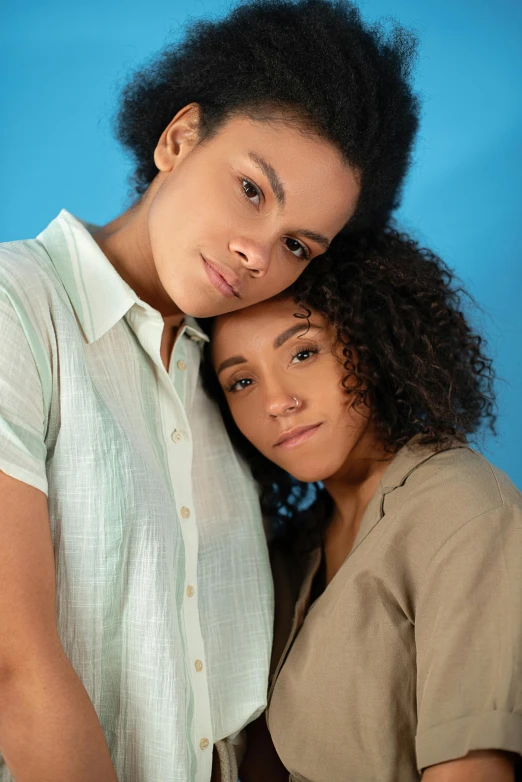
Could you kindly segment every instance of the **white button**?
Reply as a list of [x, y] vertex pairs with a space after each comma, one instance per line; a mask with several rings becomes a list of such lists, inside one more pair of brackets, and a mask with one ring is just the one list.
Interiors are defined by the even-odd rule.
[[186, 591], [187, 596], [190, 598], [194, 596], [195, 590], [193, 586], [192, 585], [188, 585]]
[[208, 738], [202, 738], [199, 745], [201, 750], [205, 750], [209, 746], [209, 742]]
[[183, 519], [188, 519], [190, 516], [190, 509], [184, 506], [181, 509], [181, 515]]
[[176, 429], [172, 432], [171, 436], [172, 442], [176, 443], [180, 442], [182, 438], [182, 434], [179, 430]]
[[187, 368], [186, 362], [183, 360], [181, 359], [177, 361], [177, 368], [181, 371], [185, 371]]
[[196, 660], [195, 663], [195, 668], [197, 672], [201, 672], [203, 669], [203, 664], [201, 660]]

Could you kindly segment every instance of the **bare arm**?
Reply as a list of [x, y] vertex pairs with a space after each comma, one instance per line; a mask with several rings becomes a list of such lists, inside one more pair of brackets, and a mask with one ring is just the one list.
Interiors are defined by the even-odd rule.
[[422, 776], [422, 782], [514, 782], [514, 766], [509, 754], [495, 751], [473, 751], [463, 758], [431, 766], [425, 770]]
[[18, 782], [93, 782], [117, 782], [106, 742], [94, 708], [80, 680], [66, 657], [60, 642], [55, 621], [55, 569], [46, 498], [43, 493], [0, 472], [0, 571], [3, 575], [0, 593], [0, 749], [9, 769]]

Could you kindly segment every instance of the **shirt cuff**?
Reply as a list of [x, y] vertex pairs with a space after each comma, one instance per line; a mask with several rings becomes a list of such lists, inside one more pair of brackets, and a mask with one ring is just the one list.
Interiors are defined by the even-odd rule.
[[522, 715], [508, 712], [491, 711], [463, 718], [428, 729], [417, 734], [416, 743], [417, 764], [419, 772], [429, 766], [463, 757], [474, 750], [497, 750], [522, 754]]

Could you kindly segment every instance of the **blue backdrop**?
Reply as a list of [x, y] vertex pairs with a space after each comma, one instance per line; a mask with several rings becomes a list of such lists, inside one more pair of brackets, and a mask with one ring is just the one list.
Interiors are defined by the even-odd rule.
[[[399, 221], [453, 266], [483, 310], [475, 318], [489, 340], [499, 376], [499, 437], [486, 437], [482, 451], [522, 486], [522, 460], [519, 456], [522, 429], [518, 407], [522, 396], [522, 365], [519, 341], [522, 330], [522, 243], [520, 197], [522, 166], [522, 102], [520, 97], [522, 5], [518, 0], [365, 0], [360, 4], [366, 17], [393, 16], [417, 30], [422, 42], [416, 82], [424, 101], [423, 119], [413, 168], [406, 187]], [[178, 33], [185, 18], [223, 15], [228, 5], [212, 0], [125, 0], [91, 0], [87, 4], [66, 0], [27, 0], [4, 6], [0, 34], [1, 176], [0, 241], [33, 237], [64, 207], [88, 222], [106, 222], [128, 204], [128, 164], [111, 135], [111, 124], [118, 88], [131, 70]]]

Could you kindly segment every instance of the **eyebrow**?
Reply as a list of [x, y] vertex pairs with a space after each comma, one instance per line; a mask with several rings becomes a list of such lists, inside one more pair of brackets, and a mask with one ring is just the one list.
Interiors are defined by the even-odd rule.
[[224, 370], [228, 368], [239, 364], [246, 363], [247, 359], [240, 355], [236, 355], [229, 358], [223, 361], [219, 366], [216, 372], [217, 376]]
[[254, 152], [250, 152], [248, 156], [254, 164], [264, 173], [268, 180], [278, 203], [281, 208], [285, 205], [285, 193], [283, 185], [275, 169], [263, 158]]
[[278, 349], [289, 339], [300, 331], [309, 331], [309, 324], [299, 323], [289, 328], [283, 332], [274, 340], [273, 345], [274, 349]]
[[[309, 331], [309, 324], [299, 323], [287, 329], [275, 338], [273, 344], [274, 349], [278, 349], [289, 339], [300, 331]], [[219, 366], [216, 373], [218, 375], [227, 368], [248, 362], [246, 358], [240, 355], [236, 355], [224, 360]]]
[[[249, 152], [249, 157], [254, 164], [262, 171], [267, 178], [278, 203], [281, 208], [285, 205], [285, 193], [283, 185], [275, 169], [263, 158], [254, 152]], [[322, 234], [306, 229], [297, 229], [294, 233], [309, 239], [322, 246], [326, 252], [331, 242]]]
[[324, 235], [305, 229], [298, 229], [293, 232], [297, 235], [300, 235], [313, 241], [324, 247], [325, 252], [329, 247], [331, 242]]

